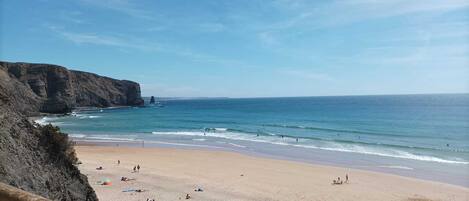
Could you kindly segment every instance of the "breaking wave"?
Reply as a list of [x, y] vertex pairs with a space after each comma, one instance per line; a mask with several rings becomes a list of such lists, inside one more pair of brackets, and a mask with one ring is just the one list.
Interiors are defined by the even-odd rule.
[[191, 131], [158, 132], [151, 132], [155, 135], [169, 135], [202, 137], [210, 137], [221, 138], [231, 140], [238, 140], [245, 141], [266, 143], [285, 146], [290, 146], [311, 149], [316, 149], [342, 152], [355, 153], [379, 156], [398, 158], [415, 160], [433, 162], [457, 164], [469, 164], [469, 162], [461, 159], [453, 160], [445, 159], [433, 156], [431, 156], [416, 154], [394, 148], [390, 148], [385, 146], [371, 146], [356, 144], [349, 144], [342, 142], [328, 141], [305, 138], [301, 138], [301, 142], [296, 142], [296, 138], [288, 136], [282, 138], [278, 136], [268, 135], [260, 135], [258, 136], [246, 133], [235, 132], [231, 129], [226, 129], [226, 131], [218, 130], [215, 129], [215, 132]]

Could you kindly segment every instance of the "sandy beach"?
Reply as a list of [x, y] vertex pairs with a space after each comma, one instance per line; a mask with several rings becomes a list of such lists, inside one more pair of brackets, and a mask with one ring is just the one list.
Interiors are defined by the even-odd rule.
[[[95, 190], [99, 199], [103, 201], [132, 200], [144, 200], [148, 198], [158, 200], [184, 200], [187, 193], [191, 196], [190, 200], [371, 200], [469, 200], [469, 189], [458, 186], [380, 173], [342, 168], [255, 157], [235, 153], [220, 151], [176, 149], [172, 148], [148, 148], [114, 147], [81, 145], [76, 147], [79, 159], [82, 163], [79, 167], [82, 172], [87, 175], [90, 183]], [[345, 174], [349, 175], [349, 182], [341, 185], [332, 185], [332, 180], [338, 177], [345, 180]], [[137, 165], [141, 166], [140, 171], [134, 173], [132, 168]], [[109, 180], [112, 185], [100, 185], [103, 180]], [[120, 181], [121, 177], [133, 179], [129, 181]], [[98, 166], [103, 166], [103, 170], [96, 170]], [[142, 188], [143, 192], [131, 191]], [[203, 192], [195, 192], [199, 187]], [[120, 160], [120, 165], [116, 164]]]

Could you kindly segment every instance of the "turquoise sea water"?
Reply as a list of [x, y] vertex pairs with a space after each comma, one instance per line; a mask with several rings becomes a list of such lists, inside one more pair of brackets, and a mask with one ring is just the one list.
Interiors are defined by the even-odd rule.
[[[315, 97], [287, 98], [221, 99], [159, 100], [163, 107], [153, 106], [134, 108], [114, 108], [77, 111], [66, 117], [47, 117], [39, 121], [43, 123], [52, 123], [59, 126], [77, 139], [109, 141], [144, 141], [148, 145], [153, 143], [156, 145], [216, 148], [220, 148], [308, 161], [317, 161], [361, 168], [388, 171], [428, 179], [425, 175], [430, 174], [450, 180], [449, 182], [469, 186], [464, 180], [468, 178], [469, 166], [469, 93], [456, 95], [417, 95], [371, 96]], [[423, 176], [415, 172], [423, 169]]]

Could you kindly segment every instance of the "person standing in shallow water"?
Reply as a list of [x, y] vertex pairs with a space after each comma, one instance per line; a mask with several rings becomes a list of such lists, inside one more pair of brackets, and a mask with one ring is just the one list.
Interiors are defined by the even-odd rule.
[[137, 170], [139, 173], [140, 168], [139, 164], [138, 166], [137, 164]]

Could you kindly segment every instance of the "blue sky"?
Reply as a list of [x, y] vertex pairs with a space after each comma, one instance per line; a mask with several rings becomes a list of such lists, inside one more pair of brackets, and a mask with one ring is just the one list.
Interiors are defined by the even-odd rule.
[[212, 0], [184, 1], [180, 0], [152, 1], [108, 0], [56, 0], [2, 0], [1, 8], [0, 60], [51, 63], [121, 79], [129, 79], [141, 83], [143, 95], [168, 96], [260, 97], [273, 96], [300, 96], [441, 93], [467, 93], [469, 89], [469, 0], [382, 0], [327, 1], [299, 0]]

